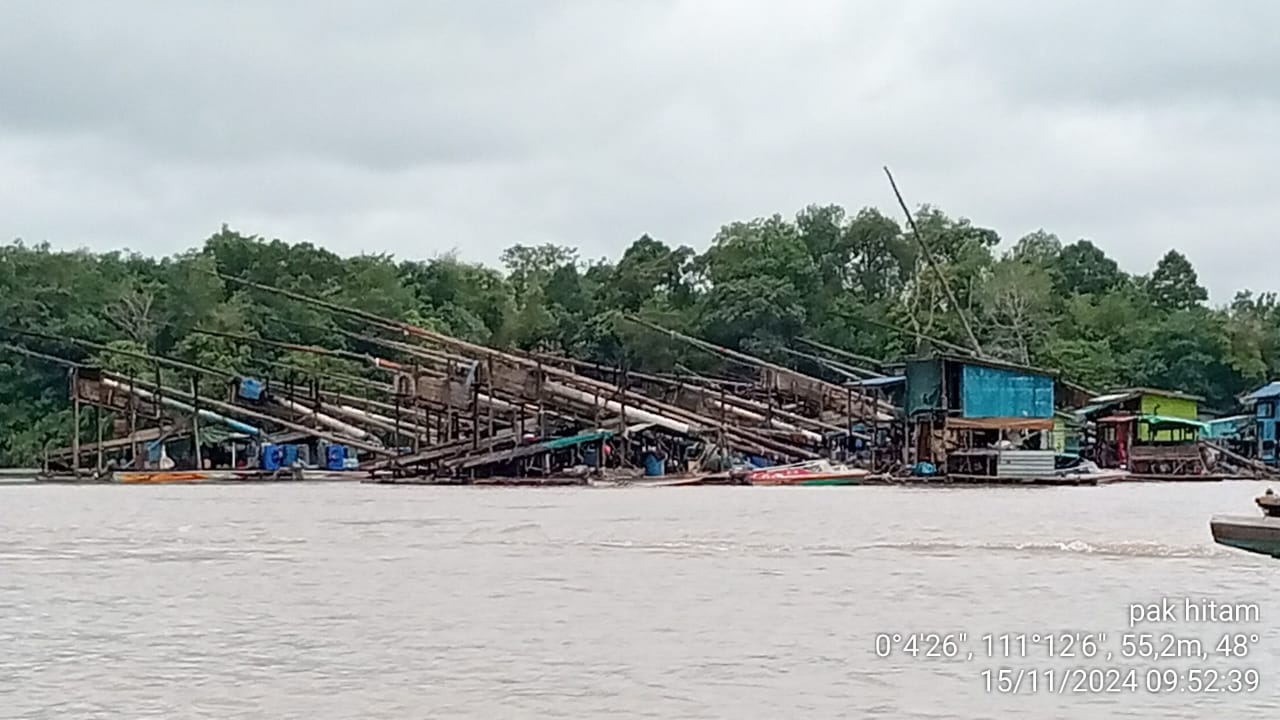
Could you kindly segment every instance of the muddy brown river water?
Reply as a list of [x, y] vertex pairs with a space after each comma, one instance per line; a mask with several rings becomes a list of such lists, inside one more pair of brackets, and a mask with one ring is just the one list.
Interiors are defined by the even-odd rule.
[[[1277, 562], [1213, 545], [1206, 524], [1213, 513], [1251, 514], [1262, 483], [1236, 483], [1065, 488], [918, 489], [893, 487], [592, 489], [488, 489], [327, 485], [108, 487], [0, 487], [0, 717], [25, 718], [735, 718], [999, 718], [1018, 711], [1035, 718], [1146, 718], [1263, 717], [1280, 707]], [[1187, 599], [1257, 609], [1258, 618], [1186, 618]], [[1146, 618], [1145, 607], [1176, 604], [1176, 614]], [[1063, 638], [1094, 653], [1064, 658]], [[1142, 637], [1173, 649], [1164, 658], [1140, 645]]]

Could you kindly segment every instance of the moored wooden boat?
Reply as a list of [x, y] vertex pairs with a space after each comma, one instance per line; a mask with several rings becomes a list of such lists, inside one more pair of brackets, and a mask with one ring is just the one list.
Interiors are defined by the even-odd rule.
[[115, 483], [141, 485], [145, 484], [258, 483], [287, 482], [354, 482], [367, 477], [367, 473], [352, 471], [331, 471], [320, 469], [300, 469], [275, 471], [253, 470], [213, 470], [115, 471], [109, 474], [110, 481]]
[[687, 475], [689, 476], [668, 476], [660, 478], [645, 479], [632, 481], [630, 485], [636, 487], [681, 487], [696, 486], [704, 484], [705, 478], [703, 476]]
[[804, 480], [796, 484], [803, 486], [849, 486], [862, 484], [865, 476], [861, 475], [855, 476], [842, 476], [822, 478], [810, 478]]
[[136, 472], [116, 472], [112, 474], [112, 480], [117, 483], [130, 484], [158, 484], [207, 482], [213, 480], [212, 473], [203, 471], [156, 471], [150, 472], [138, 471]]

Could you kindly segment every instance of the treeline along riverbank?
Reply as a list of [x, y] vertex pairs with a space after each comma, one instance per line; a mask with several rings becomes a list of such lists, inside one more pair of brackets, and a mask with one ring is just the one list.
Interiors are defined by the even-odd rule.
[[[223, 277], [290, 290], [490, 346], [548, 353], [635, 372], [693, 371], [710, 376], [726, 371], [724, 359], [682, 343], [654, 343], [651, 330], [623, 318], [632, 316], [781, 364], [826, 372], [804, 348], [815, 342], [841, 349], [873, 366], [913, 353], [924, 339], [965, 344], [966, 330], [954, 304], [960, 305], [987, 354], [1052, 369], [1085, 386], [1145, 385], [1181, 388], [1207, 397], [1207, 407], [1231, 407], [1236, 396], [1280, 372], [1280, 314], [1275, 295], [1241, 291], [1228, 306], [1210, 307], [1191, 263], [1172, 249], [1145, 275], [1128, 274], [1089, 240], [1064, 243], [1046, 231], [1004, 243], [995, 231], [926, 207], [915, 218], [937, 265], [930, 268], [908, 230], [874, 208], [851, 214], [836, 206], [810, 206], [790, 218], [774, 216], [725, 225], [702, 253], [642, 235], [615, 258], [588, 259], [569, 247], [515, 245], [503, 252], [501, 269], [469, 263], [447, 254], [428, 260], [403, 260], [380, 254], [344, 258], [308, 243], [267, 240], [224, 227], [197, 248], [168, 258], [63, 250], [17, 242], [0, 248], [0, 321], [12, 341], [23, 331], [89, 340], [105, 347], [98, 350], [25, 336], [22, 344], [142, 379], [155, 372], [138, 354], [155, 354], [251, 375], [282, 367], [372, 378], [374, 371], [355, 359], [290, 350], [288, 342], [359, 352], [369, 348], [345, 319]], [[38, 465], [45, 447], [67, 444], [72, 423], [65, 368], [0, 349], [0, 466]], [[273, 338], [276, 345], [240, 342], [235, 336]], [[161, 382], [184, 383], [170, 367]], [[93, 434], [82, 417], [82, 435]]]

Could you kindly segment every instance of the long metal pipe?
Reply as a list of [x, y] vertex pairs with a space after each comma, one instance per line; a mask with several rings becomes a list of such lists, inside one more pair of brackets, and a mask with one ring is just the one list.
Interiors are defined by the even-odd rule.
[[[258, 428], [210, 411], [201, 409], [197, 412], [193, 406], [162, 395], [157, 399], [161, 405], [190, 414], [194, 413], [203, 419], [222, 424], [236, 431], [256, 437], [262, 436], [263, 432]], [[147, 390], [135, 386], [131, 386], [110, 378], [103, 377], [100, 381], [105, 386], [134, 395], [144, 400], [156, 402], [157, 398], [155, 394]]]

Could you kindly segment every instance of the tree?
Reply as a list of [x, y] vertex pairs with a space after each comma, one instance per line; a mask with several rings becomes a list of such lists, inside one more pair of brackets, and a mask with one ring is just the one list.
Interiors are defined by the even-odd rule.
[[769, 218], [724, 226], [702, 259], [711, 286], [704, 298], [701, 314], [702, 324], [707, 336], [736, 347], [742, 339], [768, 337], [790, 339], [799, 333], [807, 317], [808, 306], [820, 284], [820, 273], [796, 226], [776, 215]]
[[914, 332], [969, 346], [971, 342], [963, 320], [972, 317], [979, 308], [978, 292], [994, 261], [992, 250], [1000, 241], [998, 234], [991, 230], [974, 226], [968, 219], [953, 220], [936, 208], [925, 206], [916, 215], [916, 225], [929, 249], [928, 256], [920, 249], [904, 296], [904, 316], [908, 328]]
[[558, 267], [567, 264], [577, 264], [577, 250], [552, 244], [529, 246], [517, 244], [503, 251], [501, 261], [508, 271], [508, 278], [518, 301], [533, 287], [543, 284]]
[[891, 301], [899, 299], [918, 257], [918, 251], [902, 234], [900, 226], [874, 208], [864, 208], [846, 225], [841, 242], [844, 288], [857, 294], [863, 302]]
[[1191, 309], [1208, 299], [1207, 291], [1198, 284], [1198, 277], [1192, 265], [1185, 256], [1174, 250], [1170, 250], [1159, 261], [1147, 284], [1148, 290], [1155, 305], [1169, 311]]
[[1265, 293], [1256, 297], [1250, 291], [1243, 291], [1237, 294], [1227, 311], [1225, 329], [1230, 347], [1228, 361], [1238, 374], [1252, 385], [1261, 384], [1280, 374], [1280, 306], [1275, 293]]
[[1009, 253], [1009, 259], [1038, 266], [1047, 269], [1052, 267], [1059, 262], [1063, 247], [1061, 242], [1057, 236], [1040, 229], [1021, 238]]
[[982, 287], [984, 317], [994, 332], [995, 345], [988, 345], [985, 349], [992, 353], [999, 347], [1005, 348], [1009, 359], [1022, 363], [1031, 363], [1032, 348], [1041, 342], [1048, 330], [1049, 316], [1048, 311], [1052, 290], [1052, 282], [1047, 272], [1038, 265], [1007, 258], [995, 265], [987, 282]]
[[1083, 239], [1062, 248], [1056, 260], [1052, 262], [1050, 269], [1055, 291], [1061, 295], [1102, 294], [1117, 288], [1125, 282], [1125, 277], [1118, 264], [1090, 241]]
[[641, 236], [626, 249], [616, 266], [612, 267], [608, 278], [602, 281], [606, 286], [601, 288], [604, 303], [626, 310], [635, 311], [656, 300], [674, 307], [689, 307], [694, 295], [690, 274], [690, 264], [695, 252], [686, 247], [674, 249], [646, 234]]
[[440, 329], [470, 341], [481, 342], [502, 342], [500, 334], [515, 306], [512, 288], [500, 272], [477, 264], [461, 262], [455, 255], [448, 254], [427, 262], [404, 262], [400, 268], [401, 281], [413, 291], [417, 299], [417, 316], [435, 319], [441, 325]]

